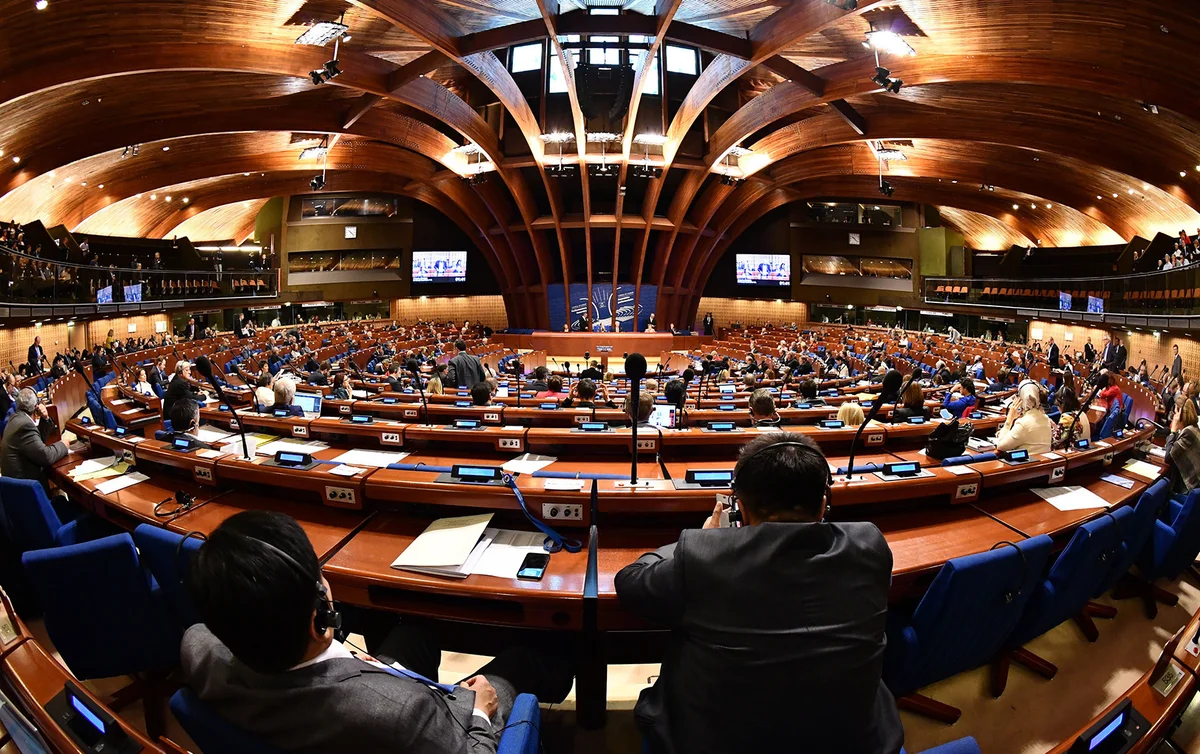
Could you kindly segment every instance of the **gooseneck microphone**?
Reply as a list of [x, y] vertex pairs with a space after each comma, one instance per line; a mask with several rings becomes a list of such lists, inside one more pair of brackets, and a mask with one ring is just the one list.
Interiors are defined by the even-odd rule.
[[[1081, 402], [1079, 408], [1074, 415], [1072, 425], [1068, 433], [1064, 449], [1068, 449], [1073, 445], [1075, 436], [1080, 429], [1079, 421], [1081, 413], [1089, 406], [1096, 397], [1101, 388], [1100, 384], [1094, 384], [1092, 391], [1085, 401]], [[1105, 417], [1107, 419], [1108, 409], [1105, 410]]]
[[424, 423], [428, 425], [428, 409], [426, 396], [424, 392], [420, 374], [420, 365], [416, 358], [409, 358], [405, 363], [406, 368], [413, 376], [413, 378], [419, 389], [422, 401]]
[[513, 380], [516, 386], [517, 408], [521, 408], [521, 390], [522, 392], [521, 380], [523, 370], [518, 357], [512, 360], [512, 369], [514, 377]]
[[627, 358], [624, 365], [627, 378], [631, 381], [630, 406], [630, 415], [632, 426], [632, 454], [630, 483], [635, 486], [637, 482], [638, 447], [637, 446], [638, 426], [640, 418], [640, 384], [647, 371], [647, 360], [641, 353], [631, 353]]
[[200, 355], [195, 362], [196, 369], [214, 389], [219, 399], [228, 406], [235, 422], [242, 442], [243, 453], [242, 457], [247, 460], [251, 459], [246, 438], [244, 424], [237, 415], [236, 410], [232, 402], [228, 400], [221, 386], [215, 377], [211, 363], [207, 355]]
[[883, 379], [880, 393], [873, 402], [870, 410], [859, 427], [851, 443], [846, 475], [846, 481], [853, 480], [854, 464], [854, 458], [857, 444], [864, 429], [877, 415], [883, 403], [888, 402], [895, 402], [901, 385], [904, 381], [904, 377], [898, 370], [892, 369], [887, 372]]

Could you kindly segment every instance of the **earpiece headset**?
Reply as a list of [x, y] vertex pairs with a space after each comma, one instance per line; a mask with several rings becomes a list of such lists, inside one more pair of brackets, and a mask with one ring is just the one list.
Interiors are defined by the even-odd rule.
[[1024, 584], [1027, 573], [1027, 561], [1024, 553], [1019, 546], [1010, 541], [1002, 541], [995, 544], [990, 550], [995, 550], [1003, 546], [1009, 546], [1014, 548], [1020, 557], [1021, 562], [1020, 577], [1015, 587], [1005, 591], [1003, 596], [1005, 604], [1011, 603], [1022, 594]]
[[[833, 475], [824, 456], [817, 450], [805, 443], [797, 441], [785, 441], [766, 446], [755, 451], [740, 461], [738, 465], [744, 468], [756, 457], [769, 451], [787, 447], [795, 447], [816, 457], [826, 470], [826, 481], [824, 490], [822, 494], [822, 502], [818, 521], [824, 522], [831, 508], [831, 497], [833, 481]], [[731, 493], [729, 499], [729, 520], [731, 526], [744, 524], [743, 515], [738, 505], [737, 480], [736, 466], [731, 483]]]

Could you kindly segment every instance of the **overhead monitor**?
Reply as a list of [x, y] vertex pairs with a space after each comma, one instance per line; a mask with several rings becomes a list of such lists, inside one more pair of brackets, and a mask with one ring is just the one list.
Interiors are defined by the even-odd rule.
[[1090, 313], [1104, 313], [1104, 299], [1100, 297], [1090, 296], [1088, 298], [1088, 307], [1087, 311]]
[[1060, 292], [1059, 302], [1060, 310], [1065, 311], [1071, 310], [1072, 306], [1072, 294], [1065, 292]]
[[467, 251], [413, 251], [412, 282], [417, 283], [459, 283], [466, 282], [467, 260]]
[[112, 303], [113, 299], [112, 298], [113, 291], [111, 285], [104, 287], [97, 290], [97, 304], [107, 304]]
[[790, 256], [785, 254], [736, 254], [736, 281], [739, 285], [762, 286], [787, 286], [791, 284], [790, 263]]

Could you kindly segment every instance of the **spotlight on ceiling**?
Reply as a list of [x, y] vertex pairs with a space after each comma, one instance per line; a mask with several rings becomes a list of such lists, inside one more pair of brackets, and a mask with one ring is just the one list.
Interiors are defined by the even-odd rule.
[[551, 178], [561, 179], [575, 176], [577, 172], [576, 166], [572, 164], [552, 163], [546, 167], [547, 175]]
[[631, 168], [632, 177], [639, 178], [654, 179], [661, 178], [663, 172], [661, 168], [642, 163], [635, 163]]
[[310, 187], [315, 191], [321, 191], [326, 185], [325, 177], [322, 175], [316, 175], [310, 182]]
[[887, 181], [882, 181], [879, 187], [879, 192], [884, 195], [890, 198], [894, 193], [894, 189], [891, 184]]
[[489, 174], [486, 172], [480, 172], [468, 176], [464, 176], [464, 180], [471, 186], [478, 186], [486, 183], [489, 178]]
[[319, 85], [329, 81], [341, 74], [338, 60], [334, 59], [326, 62], [322, 68], [310, 71], [309, 75], [315, 85]]
[[48, 5], [49, 5], [48, 0], [36, 0], [35, 4], [35, 8], [40, 11], [47, 9]]
[[1140, 103], [1141, 108], [1146, 112], [1155, 115], [1159, 115], [1159, 110], [1157, 105], [1148, 102]]
[[728, 174], [722, 174], [720, 181], [722, 185], [736, 187], [745, 183], [745, 179]]
[[617, 177], [619, 170], [619, 166], [614, 163], [596, 163], [589, 165], [589, 174], [593, 176], [606, 178], [613, 177]]
[[890, 78], [890, 70], [883, 67], [877, 66], [875, 70], [875, 74], [870, 80], [877, 84], [886, 91], [890, 91], [897, 94], [904, 83], [901, 79], [894, 79]]

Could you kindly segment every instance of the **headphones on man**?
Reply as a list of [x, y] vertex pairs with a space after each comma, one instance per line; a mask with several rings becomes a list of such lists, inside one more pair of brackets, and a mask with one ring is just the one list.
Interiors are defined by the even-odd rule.
[[[314, 627], [318, 633], [323, 634], [330, 629], [338, 630], [342, 628], [342, 615], [336, 609], [325, 586], [318, 577], [314, 585], [314, 604], [316, 611], [314, 618]], [[305, 579], [311, 576], [296, 559], [284, 551], [268, 542], [254, 537], [245, 537], [272, 551], [277, 555]], [[181, 562], [182, 551], [187, 540], [193, 536], [206, 540], [203, 534], [193, 531], [186, 534], [178, 544], [176, 550], [176, 564], [177, 572], [182, 578], [183, 570]]]
[[[797, 441], [786, 441], [766, 446], [755, 451], [738, 463], [743, 468], [757, 456], [780, 448], [795, 447], [815, 456], [826, 469], [826, 481], [822, 496], [822, 502], [818, 522], [824, 522], [831, 508], [831, 497], [833, 481], [833, 475], [829, 469], [827, 461], [820, 451], [815, 449], [807, 444]], [[737, 484], [736, 466], [731, 480], [729, 502], [730, 507], [728, 517], [731, 526], [741, 526], [744, 522], [743, 515], [738, 505]]]

